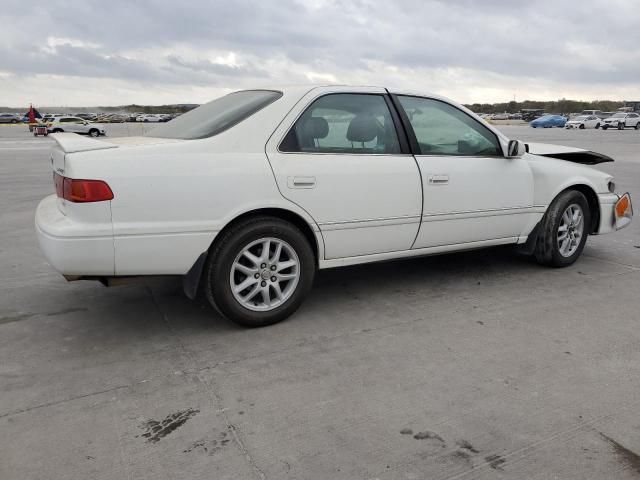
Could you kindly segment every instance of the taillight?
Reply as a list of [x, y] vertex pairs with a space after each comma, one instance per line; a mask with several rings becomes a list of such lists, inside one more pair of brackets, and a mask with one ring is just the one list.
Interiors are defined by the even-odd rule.
[[54, 182], [57, 196], [71, 202], [80, 203], [96, 202], [112, 200], [114, 196], [112, 191], [107, 183], [101, 180], [72, 179], [60, 175], [54, 172]]

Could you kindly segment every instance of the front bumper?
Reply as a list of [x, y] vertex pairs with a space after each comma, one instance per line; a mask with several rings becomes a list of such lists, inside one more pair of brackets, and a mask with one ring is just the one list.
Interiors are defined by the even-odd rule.
[[47, 260], [56, 270], [64, 275], [114, 275], [114, 241], [112, 235], [96, 235], [91, 228], [82, 222], [71, 219], [60, 211], [57, 205], [58, 199], [56, 195], [51, 195], [42, 200], [36, 209], [35, 222], [35, 227], [39, 245]]
[[[600, 208], [600, 222], [596, 234], [604, 234], [613, 232], [628, 226], [631, 222], [631, 217], [629, 217], [628, 221], [621, 221], [616, 214], [616, 204], [621, 200], [622, 196], [615, 193], [607, 193], [605, 194], [599, 194], [598, 197]], [[629, 199], [629, 207], [632, 216], [632, 207]]]

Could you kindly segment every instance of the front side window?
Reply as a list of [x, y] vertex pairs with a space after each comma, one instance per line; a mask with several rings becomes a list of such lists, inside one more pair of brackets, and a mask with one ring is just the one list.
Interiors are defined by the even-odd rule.
[[280, 145], [280, 151], [288, 152], [351, 154], [401, 154], [397, 133], [388, 106], [383, 96], [368, 94], [340, 94], [328, 94], [313, 102], [295, 123]]
[[211, 137], [220, 133], [241, 122], [278, 99], [282, 96], [281, 92], [265, 90], [249, 90], [235, 92], [219, 98], [186, 113], [154, 129], [147, 135], [153, 137], [190, 140]]
[[475, 119], [448, 103], [432, 99], [407, 96], [398, 96], [400, 103], [407, 116], [415, 134], [421, 154], [426, 155], [471, 156], [503, 156], [499, 141], [494, 133]]

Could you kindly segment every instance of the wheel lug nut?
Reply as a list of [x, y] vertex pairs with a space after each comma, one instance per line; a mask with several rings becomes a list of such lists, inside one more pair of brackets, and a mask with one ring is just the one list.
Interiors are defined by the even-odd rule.
[[277, 278], [274, 276], [272, 276], [271, 279], [272, 282], [276, 282]]
[[262, 263], [261, 266], [261, 268], [266, 268], [266, 264], [264, 263]]
[[261, 284], [262, 287], [265, 287], [267, 285], [265, 281], [262, 281]]
[[257, 272], [254, 276], [255, 279], [256, 277], [256, 279], [260, 277], [260, 276]]
[[273, 265], [269, 268], [273, 271], [277, 270], [276, 269], [276, 266], [274, 265]]

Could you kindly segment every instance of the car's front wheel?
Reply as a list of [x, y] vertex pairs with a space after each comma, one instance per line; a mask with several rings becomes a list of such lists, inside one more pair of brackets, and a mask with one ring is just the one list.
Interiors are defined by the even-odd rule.
[[579, 127], [579, 129], [585, 129], [585, 124], [580, 124]]
[[626, 125], [624, 123], [620, 122], [618, 124], [618, 130], [624, 130]]
[[99, 130], [94, 128], [95, 129], [90, 129], [88, 133], [90, 137], [98, 137], [100, 134]]
[[556, 267], [568, 266], [574, 263], [583, 251], [591, 223], [591, 216], [587, 200], [581, 192], [573, 190], [568, 190], [557, 197], [549, 207], [541, 222], [535, 250], [535, 258], [539, 263]]
[[608, 129], [608, 125], [604, 125], [603, 124], [602, 129], [606, 131]]
[[204, 291], [211, 304], [230, 320], [247, 327], [259, 327], [273, 324], [285, 319], [295, 312], [311, 289], [315, 272], [315, 257], [308, 240], [300, 230], [290, 223], [274, 217], [257, 217], [240, 222], [222, 234], [222, 238], [218, 239], [209, 255], [204, 273], [203, 284]]
[[597, 123], [595, 126], [595, 129], [599, 129], [601, 125], [599, 124], [601, 123]]

